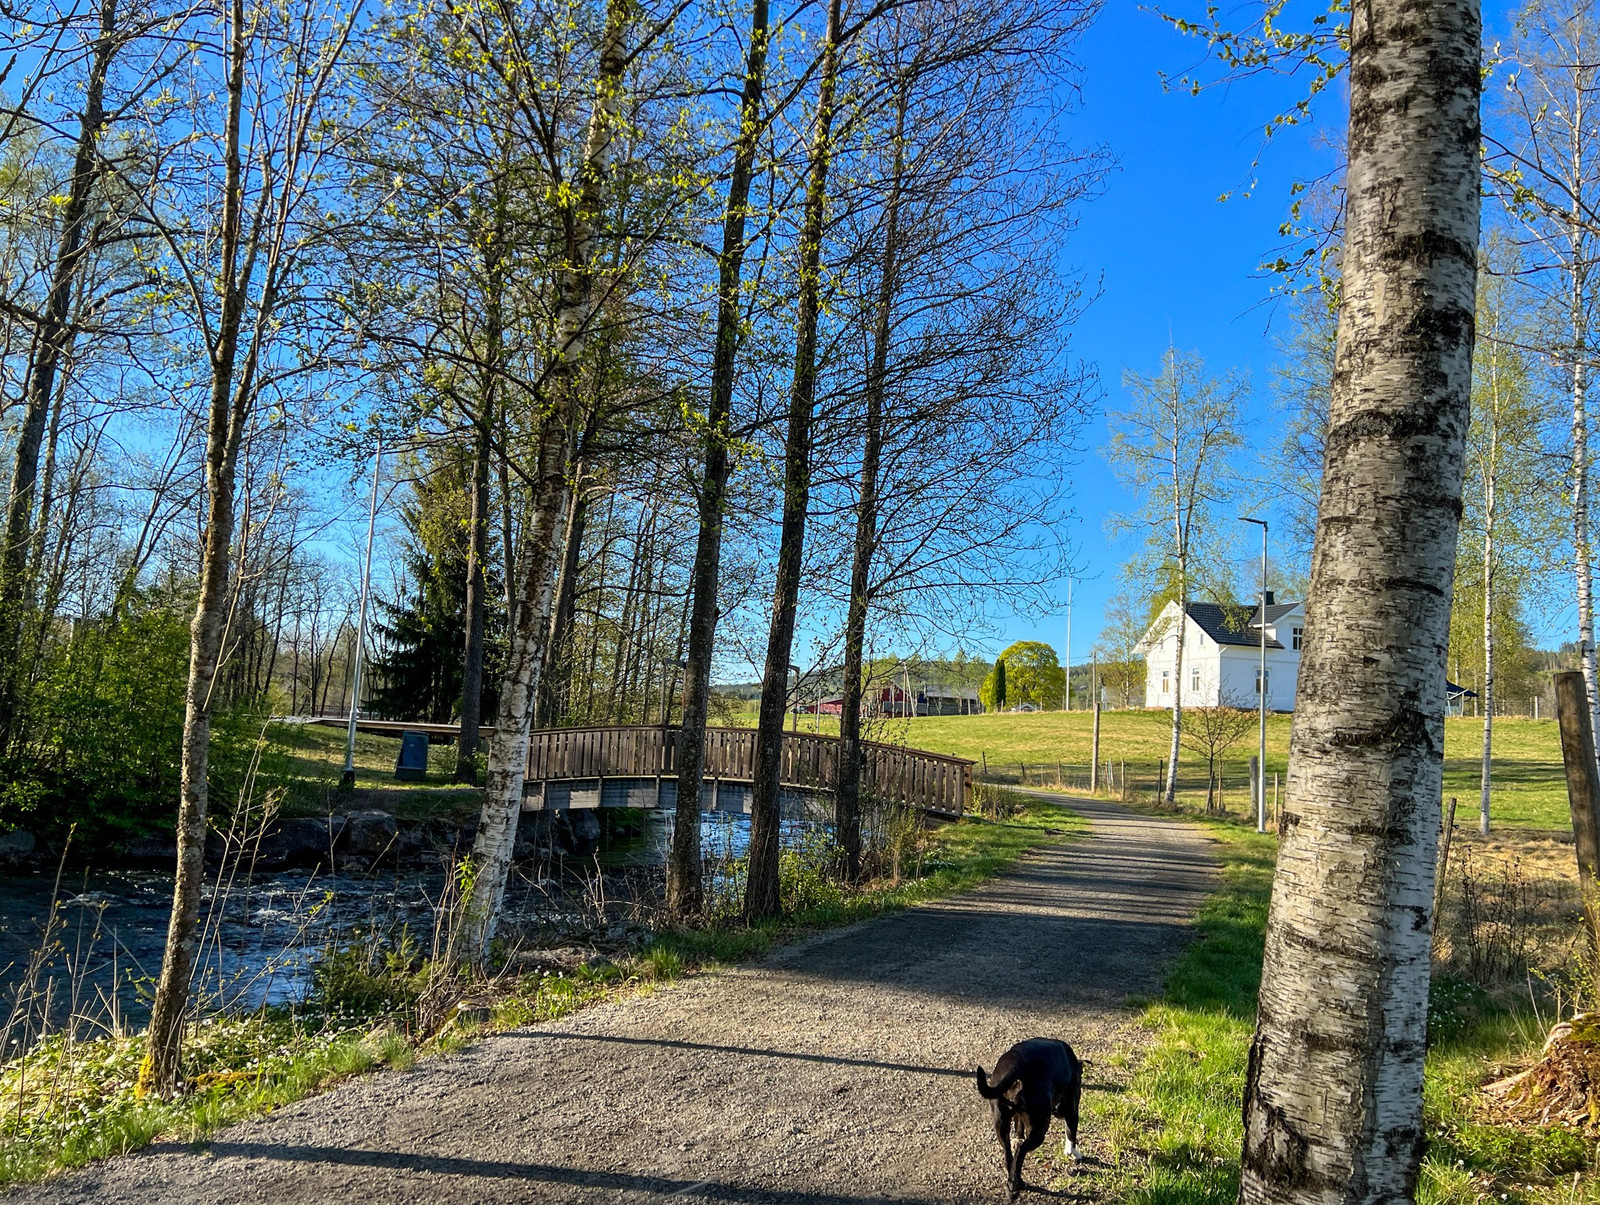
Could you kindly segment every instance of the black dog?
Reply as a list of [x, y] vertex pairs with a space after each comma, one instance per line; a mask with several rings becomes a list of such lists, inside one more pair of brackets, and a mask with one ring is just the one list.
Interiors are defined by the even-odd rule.
[[[979, 1067], [976, 1072], [978, 1090], [991, 1104], [996, 1133], [1004, 1151], [1011, 1199], [1015, 1200], [1021, 1191], [1023, 1158], [1044, 1142], [1052, 1116], [1061, 1117], [1067, 1125], [1064, 1156], [1077, 1159], [1077, 1135], [1082, 1087], [1082, 1063], [1068, 1044], [1054, 1039], [1034, 1038], [1016, 1044], [997, 1061], [992, 1079]], [[1014, 1129], [1019, 1141], [1013, 1153], [1011, 1136]]]

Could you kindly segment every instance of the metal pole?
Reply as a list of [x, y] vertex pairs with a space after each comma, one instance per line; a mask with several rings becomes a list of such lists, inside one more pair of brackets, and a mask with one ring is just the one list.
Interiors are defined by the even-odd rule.
[[1266, 828], [1264, 779], [1265, 775], [1266, 729], [1268, 686], [1266, 658], [1267, 639], [1267, 524], [1264, 520], [1262, 524], [1262, 550], [1260, 656], [1259, 747], [1258, 772], [1256, 781], [1258, 822], [1257, 831], [1264, 833]]
[[1266, 659], [1267, 635], [1267, 542], [1268, 524], [1265, 520], [1240, 516], [1240, 521], [1258, 525], [1262, 532], [1261, 584], [1259, 597], [1260, 651], [1259, 675], [1257, 684], [1259, 720], [1258, 769], [1254, 785], [1258, 832], [1265, 832], [1265, 768], [1267, 693], [1268, 689]]
[[345, 759], [341, 781], [341, 789], [353, 789], [355, 780], [354, 753], [364, 662], [364, 642], [370, 583], [370, 573], [381, 465], [382, 443], [380, 435], [375, 450], [373, 477], [369, 508], [369, 519], [359, 608], [358, 627], [353, 673], [353, 684], [347, 728]]
[[1069, 576], [1066, 623], [1064, 710], [1071, 712], [1071, 644], [1073, 579]]

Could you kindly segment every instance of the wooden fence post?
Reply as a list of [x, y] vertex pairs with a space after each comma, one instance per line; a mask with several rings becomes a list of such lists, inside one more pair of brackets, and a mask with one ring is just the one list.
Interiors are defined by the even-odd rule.
[[1091, 765], [1089, 789], [1091, 793], [1097, 793], [1099, 788], [1098, 778], [1100, 757], [1101, 711], [1099, 691], [1096, 687], [1094, 694], [1092, 729]]
[[1600, 955], [1600, 900], [1597, 896], [1597, 883], [1600, 879], [1600, 771], [1597, 767], [1593, 734], [1582, 674], [1578, 671], [1562, 671], [1554, 675], [1558, 723], [1572, 819], [1581, 894], [1594, 951]]
[[1442, 819], [1443, 825], [1438, 869], [1433, 902], [1433, 943], [1436, 948], [1439, 934], [1439, 914], [1444, 895], [1445, 880], [1447, 873], [1457, 805], [1457, 797], [1450, 797]]

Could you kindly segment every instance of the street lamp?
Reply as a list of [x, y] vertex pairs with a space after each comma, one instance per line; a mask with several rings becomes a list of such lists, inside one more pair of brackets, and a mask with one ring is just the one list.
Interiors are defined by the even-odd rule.
[[1065, 674], [1064, 697], [1064, 710], [1071, 712], [1071, 686], [1070, 681], [1072, 664], [1071, 657], [1072, 609], [1073, 578], [1069, 575], [1066, 615]]
[[1265, 832], [1265, 769], [1267, 690], [1266, 648], [1267, 634], [1267, 521], [1255, 518], [1240, 516], [1239, 521], [1258, 525], [1262, 531], [1261, 579], [1259, 625], [1260, 635], [1260, 663], [1257, 687], [1259, 699], [1259, 732], [1257, 773], [1255, 786], [1257, 810], [1257, 832]]
[[363, 657], [370, 584], [371, 563], [381, 470], [382, 440], [380, 436], [376, 442], [367, 535], [359, 605], [359, 613], [352, 679], [353, 685], [347, 725], [345, 758], [339, 788], [344, 791], [353, 790], [355, 782], [354, 751], [362, 686]]

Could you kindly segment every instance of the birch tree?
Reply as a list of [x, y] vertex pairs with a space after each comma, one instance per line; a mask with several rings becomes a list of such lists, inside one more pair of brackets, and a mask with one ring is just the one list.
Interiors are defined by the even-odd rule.
[[1162, 794], [1169, 807], [1176, 802], [1177, 763], [1182, 735], [1182, 692], [1187, 610], [1196, 582], [1215, 589], [1227, 539], [1220, 527], [1220, 508], [1236, 495], [1232, 457], [1243, 444], [1237, 425], [1248, 386], [1240, 376], [1209, 377], [1199, 356], [1167, 350], [1159, 373], [1149, 377], [1126, 371], [1122, 382], [1130, 400], [1126, 409], [1107, 415], [1112, 437], [1105, 454], [1123, 487], [1145, 500], [1139, 510], [1112, 518], [1112, 529], [1143, 534], [1145, 546], [1141, 572], [1174, 583], [1178, 610], [1169, 633], [1175, 640], [1176, 657], [1167, 775]]
[[1479, 220], [1480, 13], [1474, 0], [1428, 0], [1423, 5], [1355, 5], [1350, 21], [1350, 156], [1336, 365], [1281, 838], [1268, 925], [1258, 1016], [1245, 1089], [1241, 1202], [1394, 1202], [1414, 1200], [1425, 1139], [1422, 1111], [1434, 866], [1442, 775], [1445, 668], [1471, 377]]
[[488, 763], [481, 816], [472, 851], [474, 867], [463, 942], [468, 956], [477, 964], [486, 959], [500, 910], [520, 816], [532, 718], [552, 614], [555, 581], [562, 545], [559, 537], [567, 507], [571, 427], [578, 405], [579, 372], [596, 308], [596, 239], [613, 154], [636, 10], [634, 0], [609, 0], [587, 135], [575, 176], [561, 194], [564, 243], [552, 366], [546, 381], [550, 403], [543, 417], [531, 470], [533, 494], [521, 552], [522, 582]]
[[1589, 384], [1596, 352], [1589, 323], [1595, 300], [1595, 264], [1600, 228], [1600, 31], [1591, 6], [1576, 0], [1533, 0], [1519, 14], [1486, 144], [1486, 171], [1519, 230], [1528, 280], [1540, 284], [1552, 315], [1559, 314], [1540, 343], [1546, 355], [1566, 375], [1570, 400], [1570, 482], [1573, 576], [1580, 662], [1593, 724], [1600, 724], [1600, 684], [1595, 641], [1595, 608], [1590, 509]]
[[[215, 198], [215, 228], [187, 228], [178, 198], [148, 197], [143, 218], [158, 229], [182, 285], [209, 372], [204, 451], [204, 523], [185, 706], [174, 898], [140, 1083], [165, 1094], [178, 1085], [182, 1031], [197, 948], [208, 808], [209, 741], [216, 686], [222, 663], [236, 522], [236, 479], [240, 449], [263, 391], [263, 376], [273, 371], [279, 314], [315, 255], [318, 195], [328, 154], [339, 144], [328, 106], [337, 83], [336, 69], [353, 30], [352, 19], [314, 8], [258, 9], [247, 0], [232, 0], [211, 29], [194, 31], [201, 89], [216, 81], [205, 72], [220, 72], [218, 127], [209, 138], [188, 141], [191, 198], [195, 216], [207, 216], [205, 199]], [[174, 211], [156, 207], [164, 200], [174, 202]]]
[[1472, 636], [1480, 654], [1479, 696], [1482, 713], [1479, 828], [1484, 835], [1490, 831], [1493, 776], [1493, 740], [1500, 681], [1501, 633], [1515, 625], [1520, 583], [1539, 578], [1541, 570], [1555, 567], [1546, 550], [1559, 546], [1556, 509], [1547, 504], [1548, 484], [1542, 435], [1550, 415], [1529, 369], [1525, 349], [1533, 343], [1516, 274], [1515, 252], [1501, 238], [1491, 238], [1484, 249], [1479, 277], [1472, 412], [1467, 440], [1462, 534], [1458, 556], [1455, 612], [1477, 624]]

